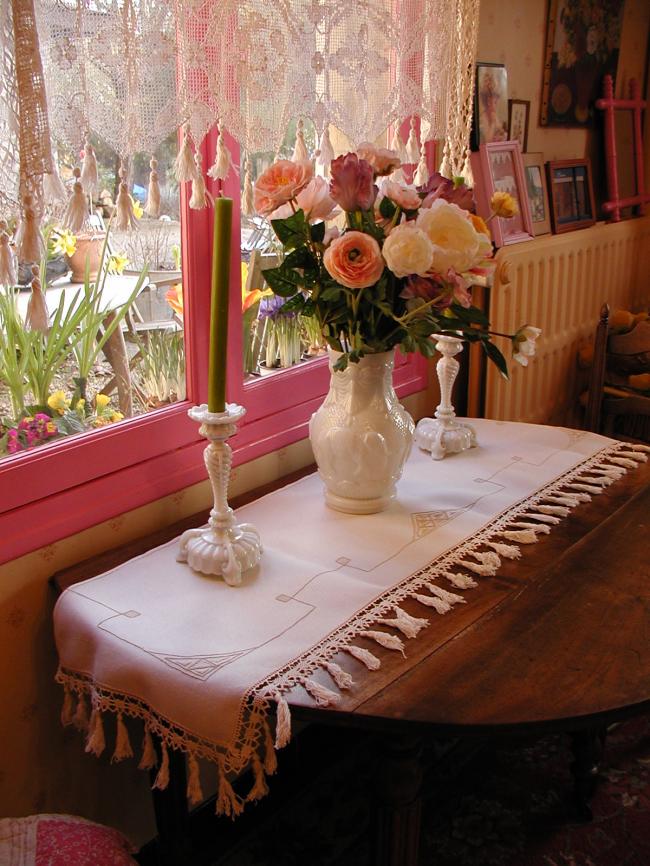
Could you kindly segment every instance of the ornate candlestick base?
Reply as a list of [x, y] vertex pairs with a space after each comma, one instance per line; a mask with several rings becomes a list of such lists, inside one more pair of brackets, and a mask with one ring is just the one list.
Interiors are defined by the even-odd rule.
[[225, 412], [215, 413], [209, 411], [206, 404], [189, 409], [188, 416], [201, 424], [200, 434], [210, 441], [204, 452], [204, 459], [212, 487], [215, 505], [211, 511], [208, 526], [185, 531], [181, 537], [177, 561], [188, 563], [192, 569], [207, 575], [213, 574], [222, 576], [226, 583], [232, 586], [241, 585], [242, 572], [252, 568], [259, 562], [262, 550], [259, 533], [253, 525], [236, 523], [233, 510], [228, 506], [227, 495], [232, 459], [232, 451], [226, 440], [235, 433], [237, 423], [244, 415], [246, 410], [237, 404], [227, 404]]
[[462, 340], [456, 337], [440, 335], [436, 337], [436, 348], [442, 355], [436, 366], [441, 392], [441, 401], [435, 412], [435, 418], [422, 418], [416, 426], [414, 437], [419, 447], [430, 452], [433, 459], [442, 459], [449, 453], [457, 453], [477, 445], [475, 430], [470, 425], [457, 421], [451, 399], [452, 389], [460, 367], [455, 357], [463, 348]]

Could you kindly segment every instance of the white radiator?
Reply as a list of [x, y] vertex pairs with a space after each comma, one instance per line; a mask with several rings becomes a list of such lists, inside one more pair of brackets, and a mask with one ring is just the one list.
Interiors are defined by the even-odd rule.
[[[547, 235], [534, 240], [505, 247], [498, 251], [495, 283], [490, 294], [490, 320], [494, 331], [513, 332], [519, 324], [530, 323], [542, 328], [543, 334], [538, 343], [538, 355], [525, 370], [515, 363], [510, 382], [506, 382], [489, 363], [485, 380], [484, 415], [489, 418], [580, 427], [581, 417], [577, 402], [585, 377], [578, 372], [576, 360], [578, 347], [592, 338], [603, 302], [609, 303], [611, 310], [647, 308], [650, 298], [650, 220], [649, 216], [613, 224], [600, 224], [586, 229], [555, 236]], [[509, 342], [497, 341], [508, 358], [511, 354]]]

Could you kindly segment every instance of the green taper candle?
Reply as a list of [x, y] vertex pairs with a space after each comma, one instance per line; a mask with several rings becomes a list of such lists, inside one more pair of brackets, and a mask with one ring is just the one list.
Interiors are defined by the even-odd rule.
[[229, 198], [220, 197], [215, 199], [211, 283], [211, 304], [208, 383], [208, 410], [212, 412], [225, 412], [229, 291], [229, 284], [232, 224], [232, 211], [233, 201]]

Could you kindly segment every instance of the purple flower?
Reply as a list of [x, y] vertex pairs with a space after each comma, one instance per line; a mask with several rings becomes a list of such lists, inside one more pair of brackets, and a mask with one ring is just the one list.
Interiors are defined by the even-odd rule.
[[331, 175], [330, 188], [330, 194], [336, 203], [347, 212], [359, 210], [370, 210], [375, 202], [378, 190], [374, 182], [374, 171], [370, 163], [363, 159], [359, 159], [355, 153], [348, 153], [332, 161], [330, 168]]
[[295, 311], [282, 311], [287, 299], [277, 295], [261, 297], [258, 313], [258, 319], [270, 318], [273, 322], [279, 317], [290, 318], [294, 318], [296, 315]]
[[441, 198], [458, 206], [465, 210], [473, 213], [475, 210], [475, 205], [473, 193], [463, 182], [456, 186], [453, 181], [446, 178], [437, 171], [429, 180], [427, 184], [418, 188], [418, 191], [424, 195], [424, 199], [422, 203], [422, 208], [429, 208], [436, 199]]

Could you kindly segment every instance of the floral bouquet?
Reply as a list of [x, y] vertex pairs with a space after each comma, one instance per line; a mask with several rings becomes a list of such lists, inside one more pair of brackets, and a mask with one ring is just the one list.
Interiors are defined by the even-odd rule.
[[[254, 192], [256, 212], [268, 218], [285, 252], [281, 265], [263, 272], [273, 292], [285, 300], [282, 311], [316, 317], [327, 345], [341, 353], [334, 368], [341, 371], [367, 354], [386, 352], [398, 346], [405, 352], [419, 351], [428, 358], [435, 352], [432, 334], [448, 334], [479, 343], [504, 376], [508, 374], [506, 360], [491, 339], [488, 320], [481, 310], [472, 306], [470, 288], [477, 271], [493, 253], [487, 224], [473, 213], [473, 196], [460, 177], [451, 181], [437, 174], [423, 187], [405, 185], [396, 153], [365, 144], [331, 162], [331, 181], [315, 176], [311, 162], [278, 160], [257, 179]], [[526, 360], [533, 352], [537, 330], [527, 326], [516, 333], [504, 335], [512, 340], [515, 360]], [[497, 193], [493, 201], [494, 215], [506, 217], [516, 213], [516, 203], [506, 193]], [[329, 223], [336, 219], [342, 227]]]

